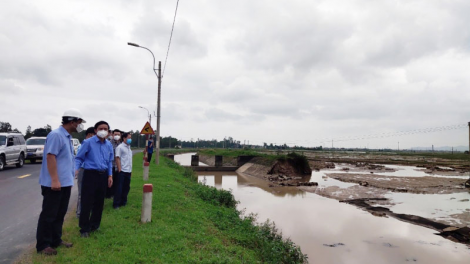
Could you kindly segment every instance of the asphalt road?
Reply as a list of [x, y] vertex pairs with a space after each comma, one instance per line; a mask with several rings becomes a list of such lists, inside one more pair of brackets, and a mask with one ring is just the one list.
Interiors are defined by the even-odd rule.
[[[25, 249], [29, 248], [31, 244], [35, 242], [36, 231], [38, 218], [41, 211], [42, 201], [41, 189], [38, 183], [41, 166], [41, 161], [36, 164], [32, 164], [26, 163], [21, 169], [14, 166], [7, 166], [0, 174], [0, 263], [12, 263]], [[74, 205], [76, 205], [77, 193], [77, 187], [73, 186], [71, 197], [69, 204], [69, 210], [75, 210]]]
[[[4, 171], [0, 171], [0, 264], [11, 263], [25, 250], [35, 243], [36, 237], [37, 222], [41, 211], [42, 203], [41, 187], [38, 182], [41, 168], [41, 161], [36, 164], [27, 163], [21, 168], [17, 168], [14, 165], [5, 167]], [[69, 211], [76, 209], [77, 193], [76, 181], [72, 191], [69, 206]], [[133, 150], [134, 154], [143, 150]]]

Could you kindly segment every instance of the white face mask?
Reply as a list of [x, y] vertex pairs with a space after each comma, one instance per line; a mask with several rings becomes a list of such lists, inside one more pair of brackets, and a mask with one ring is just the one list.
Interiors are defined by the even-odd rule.
[[121, 140], [120, 139], [120, 136], [114, 136], [114, 140], [117, 141]]
[[76, 129], [78, 133], [82, 132], [84, 129], [84, 125], [83, 124], [79, 124]]
[[103, 139], [106, 138], [107, 134], [108, 136], [108, 131], [104, 130], [101, 130], [97, 132], [98, 137], [103, 138]]

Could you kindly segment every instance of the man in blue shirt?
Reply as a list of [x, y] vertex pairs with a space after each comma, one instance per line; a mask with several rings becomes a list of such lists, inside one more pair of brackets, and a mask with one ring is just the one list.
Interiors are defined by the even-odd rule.
[[80, 150], [75, 159], [75, 170], [78, 171], [82, 166], [84, 170], [81, 189], [81, 210], [79, 220], [80, 233], [82, 237], [89, 237], [89, 233], [98, 229], [101, 221], [105, 195], [107, 187], [111, 187], [113, 183], [112, 176], [112, 162], [114, 158], [113, 148], [110, 142], [106, 139], [109, 133], [110, 128], [108, 123], [104, 121], [100, 121], [94, 125], [96, 135], [83, 142]]
[[147, 161], [150, 163], [152, 157], [153, 151], [154, 146], [153, 141], [151, 136], [150, 135], [148, 139], [147, 152]]
[[85, 123], [79, 110], [75, 109], [69, 109], [62, 115], [62, 126], [52, 131], [48, 134], [44, 148], [44, 157], [40, 172], [39, 181], [43, 198], [42, 211], [39, 217], [36, 236], [37, 240], [36, 248], [38, 253], [49, 255], [57, 255], [55, 248], [59, 246], [72, 247], [72, 244], [62, 241], [62, 228], [70, 197], [74, 174], [74, 150], [72, 145], [70, 133], [83, 131], [83, 123]]
[[[76, 212], [77, 218], [79, 218], [81, 209], [81, 190], [83, 175], [84, 172], [83, 165], [82, 166], [75, 175], [76, 175], [78, 190], [77, 208]], [[86, 136], [85, 140], [86, 140], [94, 136], [95, 134], [94, 127], [89, 127], [86, 131]], [[77, 155], [80, 151], [81, 147], [81, 145], [80, 145], [77, 151]]]

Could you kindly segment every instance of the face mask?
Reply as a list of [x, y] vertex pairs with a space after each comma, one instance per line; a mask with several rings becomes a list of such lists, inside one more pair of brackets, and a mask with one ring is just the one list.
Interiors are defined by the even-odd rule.
[[109, 138], [107, 139], [112, 140], [113, 137], [111, 135], [107, 137]]
[[106, 138], [107, 134], [108, 136], [108, 131], [104, 130], [101, 130], [97, 132], [98, 137], [103, 138], [103, 139]]
[[121, 140], [120, 139], [120, 136], [114, 136], [114, 140], [117, 141]]
[[127, 144], [130, 145], [132, 141], [132, 139], [127, 139]]
[[76, 129], [78, 133], [82, 132], [84, 129], [84, 125], [83, 124], [79, 124]]

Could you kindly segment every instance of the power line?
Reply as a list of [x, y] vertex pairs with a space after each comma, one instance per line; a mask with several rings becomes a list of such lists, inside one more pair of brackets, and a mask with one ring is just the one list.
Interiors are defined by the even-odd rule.
[[173, 33], [174, 29], [175, 22], [178, 8], [179, 2], [179, 0], [177, 0], [176, 8], [175, 11], [174, 18], [171, 31], [168, 47], [165, 61], [163, 70], [162, 77], [163, 78], [165, 71], [168, 57], [171, 43]]

